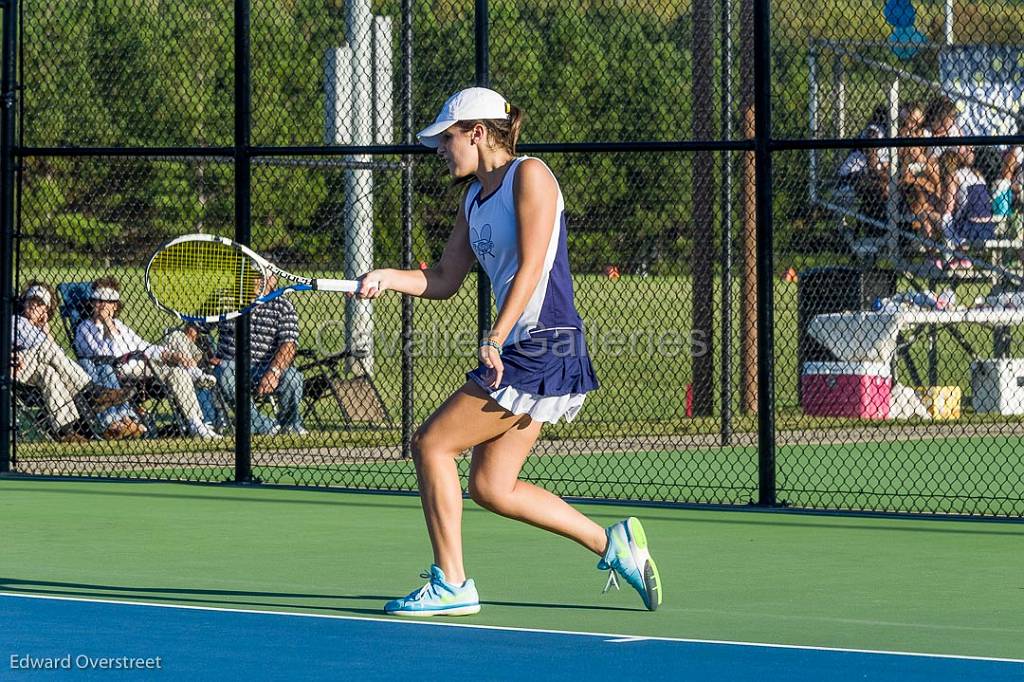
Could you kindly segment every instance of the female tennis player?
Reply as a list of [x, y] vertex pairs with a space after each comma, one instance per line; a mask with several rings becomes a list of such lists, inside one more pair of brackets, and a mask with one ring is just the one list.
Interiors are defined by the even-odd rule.
[[435, 559], [424, 586], [386, 604], [385, 612], [399, 616], [467, 615], [480, 612], [479, 592], [464, 571], [461, 535], [462, 493], [455, 457], [472, 447], [469, 487], [470, 497], [488, 510], [570, 538], [601, 557], [597, 568], [609, 571], [608, 584], [617, 586], [616, 572], [639, 592], [647, 609], [654, 610], [661, 601], [660, 583], [641, 523], [632, 517], [604, 529], [550, 492], [517, 478], [543, 424], [575, 417], [588, 392], [599, 387], [584, 342], [583, 323], [574, 305], [567, 250], [562, 196], [556, 179], [542, 160], [514, 156], [523, 113], [494, 90], [476, 87], [458, 92], [445, 102], [435, 121], [417, 134], [421, 143], [437, 150], [455, 181], [469, 184], [439, 264], [424, 270], [377, 269], [362, 276], [358, 296], [371, 299], [389, 290], [429, 299], [447, 299], [456, 293], [476, 259], [492, 282], [499, 316], [478, 348], [479, 366], [468, 374], [466, 383], [445, 401], [414, 434], [412, 445], [422, 505]]

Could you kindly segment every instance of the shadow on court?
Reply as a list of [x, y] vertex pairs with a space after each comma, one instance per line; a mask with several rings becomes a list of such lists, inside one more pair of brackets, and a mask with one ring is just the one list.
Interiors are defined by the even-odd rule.
[[[348, 613], [362, 615], [383, 615], [383, 604], [396, 595], [347, 595], [235, 590], [125, 586], [67, 582], [34, 580], [0, 577], [0, 591], [4, 592], [97, 599], [134, 600], [186, 605], [243, 606], [276, 609], [290, 609], [328, 613]], [[608, 611], [644, 611], [644, 609], [594, 605], [482, 600], [481, 605], [521, 608]], [[277, 598], [285, 600], [373, 601], [381, 603], [379, 608], [364, 608], [349, 606], [325, 605], [271, 601], [258, 601], [259, 598]]]

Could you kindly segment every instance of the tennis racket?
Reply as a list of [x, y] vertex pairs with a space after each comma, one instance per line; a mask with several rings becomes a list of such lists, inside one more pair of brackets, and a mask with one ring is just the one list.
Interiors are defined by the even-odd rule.
[[[356, 293], [361, 284], [358, 280], [316, 279], [301, 277], [285, 271], [245, 246], [226, 238], [205, 234], [192, 234], [176, 238], [161, 245], [148, 260], [145, 273], [145, 284], [148, 294], [158, 307], [187, 322], [214, 323], [236, 318], [291, 291], [322, 291]], [[274, 276], [286, 285], [266, 291]]]

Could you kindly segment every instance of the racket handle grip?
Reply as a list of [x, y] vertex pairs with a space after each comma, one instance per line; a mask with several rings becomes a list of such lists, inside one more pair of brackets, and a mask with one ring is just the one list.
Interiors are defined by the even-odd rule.
[[[358, 291], [361, 283], [357, 280], [319, 279], [315, 281], [315, 288], [320, 291], [354, 293]], [[372, 283], [374, 287], [379, 289], [379, 282], [377, 283]]]

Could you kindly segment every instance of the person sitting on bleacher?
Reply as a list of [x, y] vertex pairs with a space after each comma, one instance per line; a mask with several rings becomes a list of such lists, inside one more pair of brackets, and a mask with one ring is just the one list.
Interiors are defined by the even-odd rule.
[[[939, 157], [943, 180], [943, 236], [949, 248], [961, 251], [972, 242], [994, 239], [996, 223], [993, 219], [991, 195], [985, 179], [974, 167], [974, 153], [970, 147], [961, 147], [948, 150]], [[970, 260], [963, 258], [947, 258], [943, 265], [950, 268], [971, 267]]]
[[[945, 137], [961, 137], [963, 133], [958, 123], [959, 111], [954, 101], [945, 96], [938, 96], [930, 101], [925, 112], [925, 125], [933, 138]], [[967, 147], [954, 147], [934, 146], [929, 149], [929, 156], [937, 161], [946, 151], [966, 151]]]
[[[299, 333], [298, 317], [292, 302], [282, 296], [255, 308], [250, 317], [251, 367], [250, 381], [253, 387], [254, 397], [277, 396], [277, 423], [251, 406], [250, 410], [252, 430], [255, 434], [270, 435], [282, 431], [300, 435], [305, 434], [300, 409], [304, 388], [303, 375], [292, 365], [298, 349]], [[236, 349], [234, 320], [219, 324], [218, 347], [213, 360], [217, 367], [218, 384], [227, 403], [232, 404], [235, 396], [236, 376], [235, 363]], [[257, 283], [259, 296], [272, 291], [278, 279], [270, 275]]]
[[193, 385], [197, 369], [193, 360], [185, 354], [145, 341], [117, 316], [121, 309], [119, 283], [115, 277], [104, 277], [94, 281], [91, 294], [92, 318], [80, 322], [75, 334], [75, 349], [80, 358], [118, 358], [117, 370], [120, 376], [140, 378], [153, 375], [168, 388], [186, 422], [187, 429], [191, 434], [204, 438], [220, 438], [218, 434], [205, 424]]
[[[844, 160], [837, 172], [837, 179], [842, 186], [846, 186], [854, 194], [857, 212], [879, 222], [885, 222], [889, 180], [890, 149], [886, 148], [863, 147], [852, 151]], [[883, 104], [876, 107], [859, 137], [863, 139], [879, 139], [887, 136], [888, 106]], [[876, 226], [867, 231], [874, 233], [878, 231]]]
[[49, 323], [56, 307], [56, 295], [50, 286], [40, 282], [30, 282], [21, 296], [22, 311], [12, 319], [14, 380], [38, 388], [41, 392], [55, 438], [62, 442], [85, 442], [91, 432], [81, 415], [81, 411], [94, 411], [124, 402], [131, 397], [128, 391], [97, 386], [84, 369], [68, 357], [53, 337]]
[[[1000, 168], [993, 191], [993, 209], [1001, 217], [1007, 217], [1024, 207], [1024, 158], [1024, 146], [1018, 145], [1011, 145], [1003, 152]], [[1024, 115], [1019, 115], [1016, 120], [1016, 134], [1024, 134]]]

